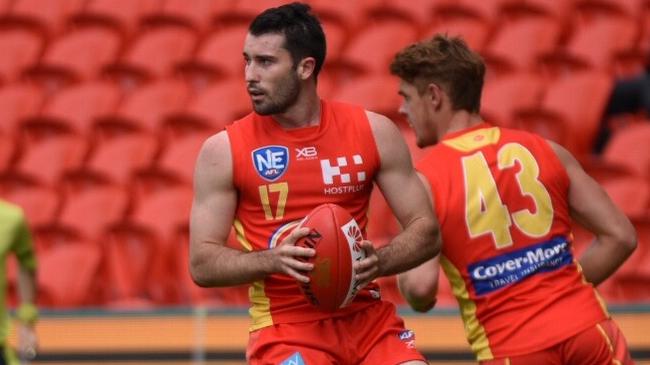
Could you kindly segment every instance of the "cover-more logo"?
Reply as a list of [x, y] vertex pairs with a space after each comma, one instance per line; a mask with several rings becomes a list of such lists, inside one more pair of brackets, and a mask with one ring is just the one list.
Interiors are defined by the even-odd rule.
[[[330, 185], [334, 184], [335, 178], [339, 179], [341, 183], [348, 184], [352, 182], [352, 177], [350, 173], [343, 172], [342, 169], [348, 166], [348, 159], [345, 157], [337, 157], [334, 164], [330, 159], [324, 159], [320, 161], [321, 165], [323, 180], [326, 185]], [[356, 172], [356, 181], [353, 183], [364, 182], [366, 179], [366, 174], [364, 171]], [[355, 165], [363, 165], [363, 159], [359, 154], [352, 156], [352, 163]]]
[[259, 176], [268, 181], [274, 181], [281, 177], [286, 172], [289, 162], [289, 151], [286, 146], [272, 145], [270, 146], [265, 146], [252, 151], [252, 156], [253, 164]]

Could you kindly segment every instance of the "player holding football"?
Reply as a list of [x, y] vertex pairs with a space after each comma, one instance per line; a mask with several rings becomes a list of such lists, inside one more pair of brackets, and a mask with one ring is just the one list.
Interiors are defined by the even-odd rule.
[[[307, 234], [307, 228], [295, 229], [303, 217], [321, 203], [335, 203], [347, 209], [365, 232], [369, 199], [374, 181], [379, 186], [404, 229], [389, 245], [375, 252], [370, 242], [363, 242], [369, 257], [357, 267], [357, 279], [365, 284], [379, 275], [389, 275], [412, 268], [433, 257], [439, 252], [439, 245], [428, 244], [438, 233], [437, 222], [427, 201], [426, 193], [411, 164], [407, 148], [397, 129], [389, 119], [356, 106], [321, 100], [316, 91], [317, 77], [325, 58], [325, 37], [320, 24], [307, 5], [294, 3], [264, 11], [253, 20], [244, 44], [245, 80], [255, 111], [208, 139], [200, 151], [195, 170], [195, 194], [191, 216], [190, 268], [194, 281], [201, 286], [224, 286], [252, 283], [250, 292], [252, 325], [246, 357], [250, 364], [425, 364], [423, 357], [416, 351], [413, 333], [405, 329], [392, 304], [381, 300], [376, 285], [370, 284], [361, 290], [351, 304], [333, 313], [319, 311], [307, 301], [296, 283], [309, 280], [304, 272], [314, 267], [300, 259], [315, 255], [313, 249], [295, 246], [295, 242]], [[232, 225], [235, 229], [241, 251], [224, 246]]]
[[[443, 267], [459, 303], [468, 341], [481, 364], [542, 365], [564, 364], [579, 365], [632, 364], [622, 333], [607, 312], [594, 287], [611, 275], [636, 248], [635, 229], [594, 180], [588, 176], [568, 151], [556, 144], [530, 133], [491, 126], [480, 119], [479, 110], [485, 67], [481, 57], [470, 50], [461, 39], [439, 35], [431, 40], [409, 46], [398, 53], [390, 67], [392, 73], [401, 79], [399, 93], [404, 97], [400, 112], [406, 115], [416, 134], [418, 147], [435, 145], [416, 167], [430, 192], [441, 227], [443, 246], [441, 256], [399, 276], [400, 288], [413, 309], [427, 311], [435, 302], [439, 263]], [[570, 222], [572, 218], [592, 231], [597, 238], [578, 261], [573, 256]]]

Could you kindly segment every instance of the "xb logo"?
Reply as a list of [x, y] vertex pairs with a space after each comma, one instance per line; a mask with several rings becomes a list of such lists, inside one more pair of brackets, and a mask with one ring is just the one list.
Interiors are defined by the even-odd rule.
[[313, 146], [307, 146], [309, 147], [299, 148], [295, 148], [296, 155], [296, 159], [298, 160], [313, 159], [317, 157], [317, 151], [315, 147]]

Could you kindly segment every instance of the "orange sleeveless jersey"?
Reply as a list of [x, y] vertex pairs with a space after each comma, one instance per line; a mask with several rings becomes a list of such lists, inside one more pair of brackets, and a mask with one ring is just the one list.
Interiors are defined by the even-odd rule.
[[[365, 111], [359, 107], [327, 101], [321, 101], [321, 122], [318, 126], [286, 130], [270, 117], [250, 114], [226, 128], [230, 142], [233, 159], [233, 181], [238, 194], [238, 204], [234, 225], [238, 240], [244, 250], [265, 250], [276, 246], [316, 206], [326, 203], [334, 203], [346, 208], [356, 220], [365, 234], [367, 222], [367, 210], [374, 177], [380, 166], [379, 156]], [[253, 283], [250, 291], [252, 330], [278, 323], [302, 322], [347, 314], [361, 309], [380, 298], [377, 287], [372, 285], [358, 293], [354, 301], [342, 309], [334, 313], [321, 312], [311, 305], [305, 298], [294, 279], [286, 275], [274, 274], [261, 281]]]
[[563, 165], [545, 140], [533, 134], [481, 124], [475, 127], [446, 136], [417, 164], [417, 169], [426, 176], [431, 186], [442, 231], [443, 243], [441, 264], [459, 304], [469, 342], [478, 359], [485, 360], [528, 353], [549, 347], [607, 318], [606, 309], [593, 287], [585, 281], [573, 253], [568, 202], [569, 180]]

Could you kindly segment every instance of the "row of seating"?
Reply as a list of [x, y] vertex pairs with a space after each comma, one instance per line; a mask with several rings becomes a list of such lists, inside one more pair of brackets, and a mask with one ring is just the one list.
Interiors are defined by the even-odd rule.
[[[526, 16], [500, 19], [489, 22], [478, 16], [469, 16], [468, 12], [450, 11], [454, 6], [471, 7], [472, 2], [424, 1], [407, 3], [427, 9], [427, 4], [447, 15], [433, 16], [424, 29], [402, 15], [409, 6], [376, 1], [378, 8], [369, 12], [362, 27], [347, 27], [345, 23], [331, 20], [332, 6], [322, 5], [324, 27], [328, 37], [329, 62], [332, 68], [341, 68], [363, 74], [385, 73], [388, 63], [395, 52], [405, 45], [440, 32], [463, 36], [473, 48], [482, 52], [493, 72], [527, 71], [536, 70], [543, 66], [554, 74], [566, 69], [596, 69], [629, 75], [639, 70], [650, 47], [650, 22], [639, 14], [650, 14], [641, 1], [614, 15], [586, 20], [563, 21], [533, 12]], [[0, 28], [0, 78], [6, 82], [28, 77], [52, 84], [54, 88], [76, 81], [94, 79], [103, 74], [129, 79], [146, 80], [167, 76], [174, 72], [211, 79], [242, 75], [241, 50], [249, 20], [263, 3], [243, 5], [249, 2], [232, 4], [232, 17], [243, 21], [232, 22], [201, 36], [194, 29], [175, 22], [140, 29], [129, 38], [102, 23], [73, 27], [58, 36], [44, 37], [30, 28], [11, 24], [7, 19], [29, 8], [33, 1], [17, 0], [4, 15], [7, 26]], [[142, 0], [144, 8], [159, 10], [169, 6], [166, 1]], [[196, 1], [185, 5], [201, 14], [201, 6], [210, 6], [222, 2]], [[345, 4], [339, 11], [354, 13], [356, 7]], [[129, 10], [138, 6], [138, 1], [123, 1]], [[505, 0], [480, 2], [488, 4], [509, 3]], [[87, 6], [96, 6], [104, 1], [88, 1]], [[58, 0], [61, 4], [77, 2], [82, 0]], [[146, 6], [147, 1], [159, 4]], [[248, 15], [237, 15], [239, 10]], [[101, 6], [114, 5], [112, 1]], [[575, 0], [576, 4], [589, 3]], [[428, 12], [420, 10], [421, 15]]]

